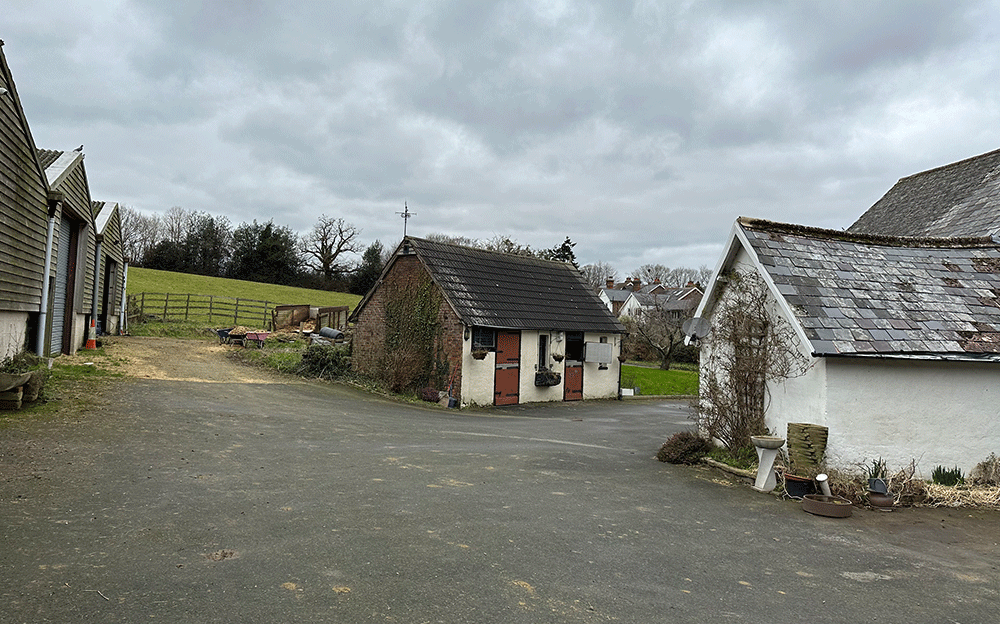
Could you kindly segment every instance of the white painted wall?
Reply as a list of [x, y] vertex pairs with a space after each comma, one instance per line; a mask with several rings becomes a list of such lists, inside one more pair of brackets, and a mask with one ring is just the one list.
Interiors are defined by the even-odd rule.
[[26, 343], [26, 333], [28, 313], [24, 312], [0, 311], [0, 361], [18, 354], [23, 350]]
[[620, 371], [621, 364], [618, 359], [621, 352], [621, 336], [613, 334], [586, 333], [584, 342], [600, 342], [602, 337], [606, 338], [608, 343], [612, 343], [612, 362], [607, 365], [608, 369], [600, 370], [598, 363], [584, 362], [584, 399], [617, 398], [619, 389]]
[[940, 465], [949, 468], [957, 466], [967, 473], [991, 453], [1000, 453], [1000, 387], [997, 383], [1000, 364], [982, 362], [942, 362], [849, 358], [831, 358], [827, 360], [828, 376], [828, 413], [830, 432], [828, 455], [835, 464], [844, 466], [881, 457], [887, 462], [889, 471], [896, 470], [916, 459], [919, 473], [928, 480], [934, 468]]
[[496, 357], [495, 352], [489, 352], [483, 360], [477, 360], [471, 356], [472, 340], [464, 340], [463, 345], [462, 376], [461, 393], [462, 405], [493, 405], [494, 376]]
[[[559, 373], [564, 377], [564, 363], [556, 361], [552, 356], [556, 354], [565, 355], [565, 341], [562, 332], [521, 331], [521, 340], [519, 383], [519, 403], [562, 401], [564, 397], [564, 383], [554, 386], [535, 386], [534, 382], [538, 364], [538, 349], [539, 335], [543, 333], [548, 336], [549, 351], [548, 362], [549, 369]], [[494, 376], [496, 357], [494, 352], [489, 352], [484, 360], [477, 360], [471, 356], [471, 340], [465, 340], [463, 346], [462, 405], [492, 405], [494, 400]], [[584, 337], [585, 342], [599, 342], [603, 335], [613, 346], [613, 360], [606, 370], [600, 370], [597, 363], [584, 363], [584, 399], [617, 398], [620, 364], [616, 357], [620, 354], [621, 337], [613, 334], [586, 333]]]

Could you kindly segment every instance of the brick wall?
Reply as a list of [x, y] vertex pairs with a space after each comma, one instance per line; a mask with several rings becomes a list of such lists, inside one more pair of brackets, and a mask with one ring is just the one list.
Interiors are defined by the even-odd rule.
[[[385, 314], [384, 309], [388, 293], [425, 279], [427, 272], [415, 255], [396, 257], [394, 263], [357, 318], [354, 332], [352, 358], [352, 367], [358, 372], [375, 377], [379, 375], [378, 365], [384, 352], [385, 332]], [[449, 371], [454, 374], [453, 395], [460, 399], [461, 373], [464, 326], [447, 302], [443, 299], [438, 314], [438, 320], [442, 329], [440, 346], [449, 364]], [[444, 391], [448, 388], [437, 388]]]

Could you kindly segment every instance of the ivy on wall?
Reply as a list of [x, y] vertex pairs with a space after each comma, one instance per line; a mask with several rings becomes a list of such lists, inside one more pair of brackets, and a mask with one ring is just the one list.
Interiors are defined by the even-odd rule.
[[425, 274], [417, 278], [398, 282], [385, 288], [386, 296], [384, 307], [385, 323], [385, 336], [378, 368], [381, 380], [393, 393], [429, 386], [444, 388], [448, 377], [448, 364], [443, 352], [441, 336], [442, 332], [439, 314], [443, 299], [439, 290]]

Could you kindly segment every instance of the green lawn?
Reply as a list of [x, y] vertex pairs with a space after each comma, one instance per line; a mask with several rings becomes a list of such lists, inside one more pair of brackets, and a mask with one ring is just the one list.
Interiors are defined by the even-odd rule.
[[686, 395], [697, 395], [699, 386], [698, 375], [697, 371], [681, 370], [670, 370], [664, 371], [657, 368], [652, 368], [622, 365], [621, 382], [623, 388], [638, 387], [641, 395], [671, 396]]
[[193, 294], [267, 301], [281, 305], [309, 305], [322, 307], [335, 306], [349, 306], [352, 310], [360, 300], [360, 296], [351, 294], [237, 280], [196, 275], [149, 269], [129, 267], [127, 290], [127, 294], [150, 293]]

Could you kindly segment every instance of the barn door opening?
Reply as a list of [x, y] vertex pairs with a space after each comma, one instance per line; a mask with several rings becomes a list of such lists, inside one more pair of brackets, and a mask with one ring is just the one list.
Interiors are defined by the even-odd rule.
[[519, 373], [520, 351], [520, 333], [514, 332], [498, 331], [496, 351], [494, 405], [512, 405], [519, 403]]

